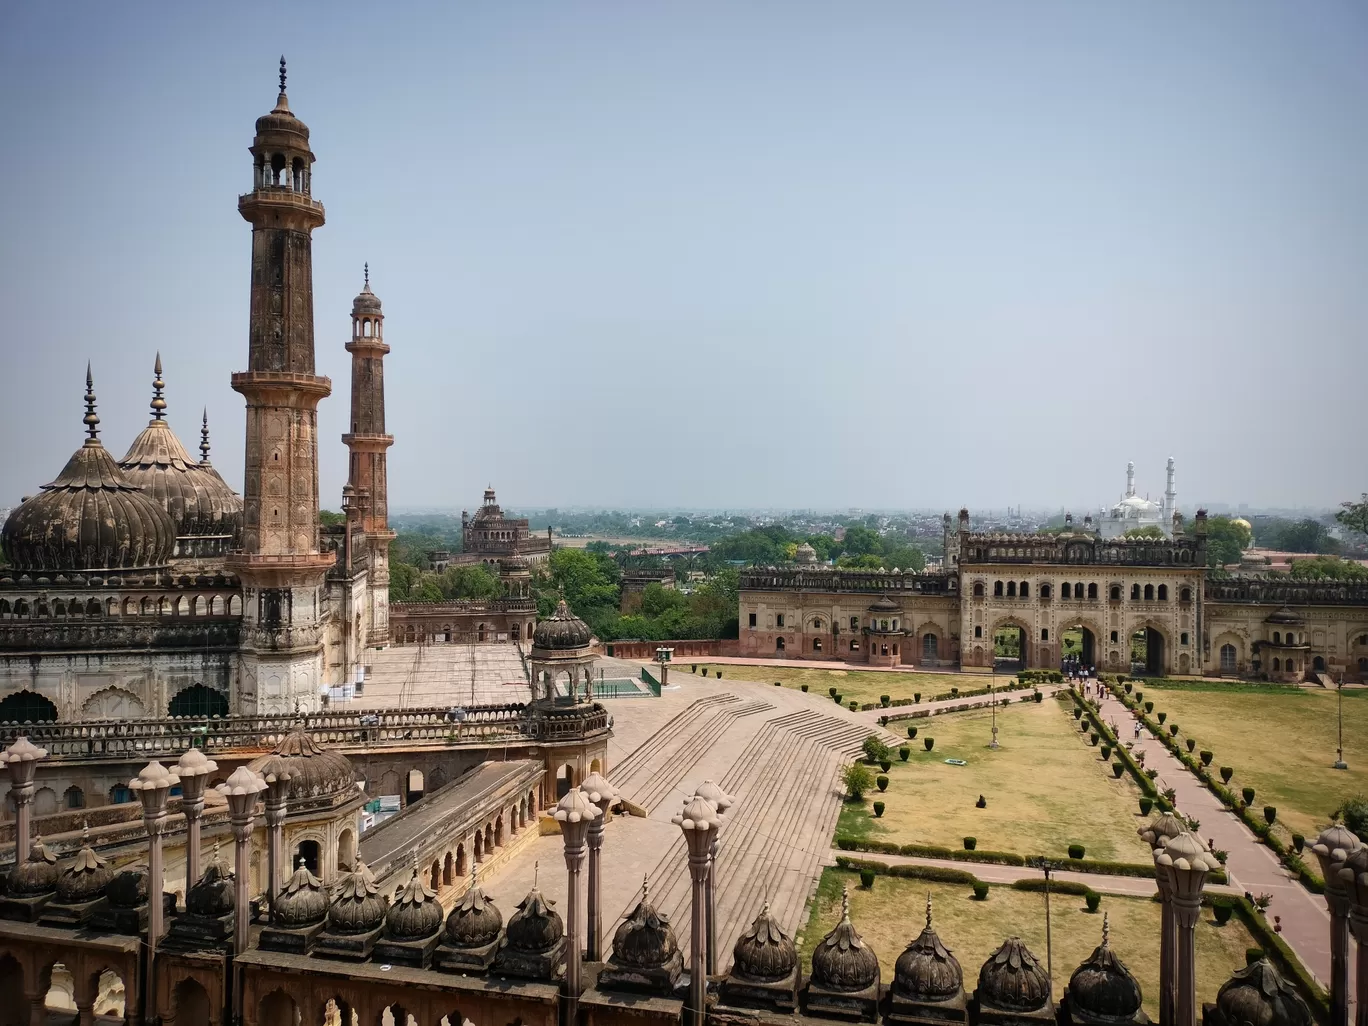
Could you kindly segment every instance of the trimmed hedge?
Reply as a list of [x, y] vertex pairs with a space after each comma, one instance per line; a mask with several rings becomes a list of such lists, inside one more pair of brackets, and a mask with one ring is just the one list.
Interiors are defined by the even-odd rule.
[[1250, 901], [1242, 896], [1230, 899], [1235, 913], [1262, 947], [1265, 955], [1275, 964], [1283, 976], [1291, 982], [1308, 1002], [1320, 1021], [1328, 1021], [1330, 1009], [1328, 995], [1312, 978], [1300, 961], [1273, 928], [1265, 916], [1258, 913]]
[[857, 872], [862, 869], [871, 869], [879, 875], [928, 880], [939, 882], [969, 884], [978, 883], [978, 878], [966, 871], [942, 867], [934, 867], [914, 865], [889, 865], [876, 861], [856, 859], [841, 856], [837, 858], [837, 867], [844, 870]]

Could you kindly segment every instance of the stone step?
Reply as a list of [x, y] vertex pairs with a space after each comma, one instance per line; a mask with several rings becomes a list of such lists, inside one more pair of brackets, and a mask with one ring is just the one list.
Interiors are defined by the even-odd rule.
[[719, 706], [740, 702], [739, 697], [732, 695], [717, 695], [695, 701], [653, 733], [609, 773], [610, 780], [621, 790], [631, 786], [632, 778], [658, 759], [660, 750], [673, 739], [693, 726], [699, 718], [708, 715]]
[[737, 719], [767, 711], [772, 708], [768, 703], [752, 702], [722, 707], [680, 745], [662, 754], [656, 770], [647, 783], [629, 797], [649, 811], [654, 811], [676, 790], [683, 779]]

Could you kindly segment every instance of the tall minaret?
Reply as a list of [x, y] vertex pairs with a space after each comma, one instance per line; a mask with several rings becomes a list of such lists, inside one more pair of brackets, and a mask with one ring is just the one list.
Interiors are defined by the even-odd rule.
[[323, 669], [323, 634], [319, 611], [321, 584], [335, 557], [319, 552], [317, 404], [332, 391], [329, 379], [315, 374], [311, 249], [311, 232], [324, 223], [324, 207], [310, 196], [313, 158], [308, 128], [291, 113], [285, 90], [285, 60], [280, 65], [280, 91], [274, 109], [256, 121], [252, 191], [239, 197], [239, 212], [253, 227], [248, 371], [233, 374], [232, 385], [246, 400], [246, 432], [243, 549], [229, 560], [244, 585], [244, 637], [235, 712], [285, 712], [318, 708]]
[[1126, 487], [1125, 498], [1129, 498], [1135, 496], [1134, 478], [1135, 480], [1135, 466], [1133, 461], [1127, 463], [1127, 483]]
[[352, 336], [345, 349], [352, 354], [351, 385], [351, 431], [341, 437], [349, 449], [349, 482], [356, 494], [360, 512], [360, 528], [368, 555], [369, 575], [368, 583], [367, 638], [356, 640], [360, 644], [381, 645], [388, 641], [389, 543], [396, 536], [387, 524], [387, 450], [394, 438], [386, 432], [383, 369], [383, 358], [390, 350], [383, 340], [383, 314], [380, 299], [371, 291], [367, 263], [363, 290], [354, 300], [352, 314]]
[[1170, 456], [1167, 460], [1167, 470], [1164, 510], [1170, 519], [1177, 509], [1176, 502], [1175, 467], [1175, 459]]

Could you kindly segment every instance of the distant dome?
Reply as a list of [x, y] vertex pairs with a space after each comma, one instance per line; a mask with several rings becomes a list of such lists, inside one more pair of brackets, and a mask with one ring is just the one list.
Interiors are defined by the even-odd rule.
[[300, 724], [276, 745], [271, 754], [260, 756], [248, 765], [270, 784], [277, 780], [286, 781], [285, 794], [288, 799], [298, 800], [340, 795], [356, 792], [354, 772], [349, 759], [340, 752], [319, 746]]
[[483, 947], [492, 943], [498, 938], [503, 926], [502, 916], [492, 899], [485, 894], [476, 881], [472, 880], [470, 886], [452, 909], [446, 920], [445, 939], [452, 946], [464, 948]]
[[843, 892], [841, 920], [817, 945], [811, 957], [812, 965], [811, 982], [829, 991], [862, 991], [878, 983], [879, 977], [879, 964], [877, 956], [863, 941], [854, 928], [850, 918], [848, 892]]
[[797, 546], [794, 559], [798, 564], [809, 565], [816, 564], [819, 562], [817, 553], [813, 546], [805, 541]]
[[56, 856], [45, 846], [39, 836], [32, 842], [28, 859], [10, 872], [8, 882], [8, 893], [15, 897], [28, 897], [50, 893], [55, 890], [60, 871], [58, 866]]
[[278, 925], [285, 929], [295, 929], [315, 925], [323, 921], [328, 912], [328, 897], [319, 879], [308, 870], [301, 858], [299, 866], [274, 901], [273, 907]]
[[434, 891], [426, 885], [415, 867], [408, 883], [404, 885], [386, 913], [385, 922], [385, 933], [388, 938], [395, 941], [410, 941], [424, 939], [435, 935], [443, 926], [442, 909]]
[[537, 623], [533, 638], [533, 648], [552, 651], [565, 651], [584, 648], [590, 646], [592, 635], [591, 630], [583, 620], [573, 614], [562, 597], [552, 616]]
[[1252, 534], [1252, 525], [1248, 520], [1238, 517], [1232, 519], [1230, 522], [1234, 525], [1242, 526]]
[[378, 893], [378, 886], [374, 876], [366, 865], [359, 858], [354, 868], [342, 876], [334, 892], [334, 899], [328, 913], [328, 929], [335, 933], [343, 935], [358, 935], [372, 932], [383, 925], [386, 913], [386, 903]]
[[534, 883], [533, 888], [517, 907], [518, 911], [510, 918], [506, 930], [507, 946], [520, 952], [539, 953], [550, 951], [564, 935], [564, 926], [561, 917], [552, 907], [553, 903], [542, 895]]
[[931, 917], [931, 903], [928, 895], [925, 927], [918, 937], [906, 948], [896, 961], [892, 990], [900, 996], [911, 1001], [938, 1002], [953, 998], [961, 993], [963, 985], [962, 968], [952, 953], [944, 947], [932, 926]]
[[752, 925], [738, 939], [734, 947], [732, 974], [745, 979], [762, 982], [775, 982], [786, 979], [794, 970], [797, 964], [797, 952], [793, 940], [787, 936], [771, 914], [768, 900]]
[[616, 966], [635, 969], [657, 969], [665, 967], [680, 956], [677, 939], [666, 915], [650, 904], [644, 883], [642, 899], [614, 933], [611, 961]]
[[1051, 998], [1051, 985], [1048, 973], [1019, 938], [1009, 938], [985, 962], [980, 970], [977, 993], [979, 1000], [998, 1008], [1016, 1011], [1035, 1011], [1045, 1006]]
[[9, 514], [0, 535], [6, 557], [15, 570], [31, 572], [77, 572], [112, 571], [166, 566], [173, 551], [176, 527], [162, 507], [125, 476], [98, 438], [95, 398], [88, 377], [86, 421], [90, 436], [68, 461], [59, 476]]
[[1092, 1017], [1122, 1021], [1130, 1020], [1141, 1007], [1142, 993], [1140, 983], [1109, 947], [1109, 923], [1104, 914], [1102, 942], [1071, 976], [1068, 987], [1070, 1001], [1078, 1008]]
[[235, 899], [234, 870], [219, 856], [217, 843], [199, 879], [187, 890], [185, 899], [187, 911], [197, 915], [218, 918], [235, 910]]
[[1218, 1020], [1225, 1026], [1311, 1026], [1313, 1018], [1307, 1004], [1292, 985], [1286, 982], [1267, 959], [1261, 959], [1251, 965], [1235, 971], [1227, 982], [1219, 989], [1215, 1004]]

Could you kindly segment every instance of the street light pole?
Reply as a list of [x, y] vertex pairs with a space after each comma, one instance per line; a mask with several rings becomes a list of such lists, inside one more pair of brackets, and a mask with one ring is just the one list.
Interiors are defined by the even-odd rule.
[[990, 686], [990, 703], [992, 718], [992, 739], [989, 747], [993, 750], [999, 749], [998, 736], [998, 729], [996, 725], [996, 704], [995, 673]]
[[1338, 770], [1347, 770], [1347, 765], [1343, 759], [1343, 689], [1344, 683], [1342, 672], [1337, 686], [1338, 698], [1338, 724], [1337, 759], [1332, 767]]
[[1046, 942], [1047, 948], [1047, 973], [1052, 977], [1052, 937], [1051, 922], [1050, 891], [1051, 873], [1056, 866], [1048, 859], [1042, 857], [1030, 861], [1030, 865], [1043, 871], [1045, 879]]

